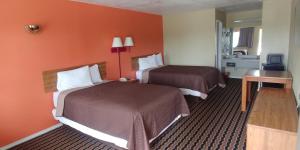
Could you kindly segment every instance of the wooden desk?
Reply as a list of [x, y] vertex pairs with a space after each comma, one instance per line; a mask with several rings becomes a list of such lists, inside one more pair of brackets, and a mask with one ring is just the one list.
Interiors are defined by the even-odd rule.
[[262, 88], [259, 92], [251, 112], [249, 118], [247, 125], [247, 150], [295, 150], [296, 148], [297, 137], [298, 117], [296, 106], [296, 101], [292, 89], [285, 90], [285, 89], [266, 88]]
[[250, 99], [251, 83], [248, 82], [263, 82], [276, 83], [280, 83], [285, 85], [285, 88], [290, 89], [292, 88], [292, 76], [289, 72], [285, 71], [273, 71], [255, 70], [250, 70], [244, 75], [243, 79], [242, 88], [242, 96], [241, 109], [242, 111], [246, 111], [246, 109], [247, 97], [249, 101]]

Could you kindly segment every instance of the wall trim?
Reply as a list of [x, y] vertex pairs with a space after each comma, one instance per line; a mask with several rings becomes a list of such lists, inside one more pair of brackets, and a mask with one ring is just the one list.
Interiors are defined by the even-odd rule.
[[57, 124], [45, 129], [33, 134], [21, 139], [9, 144], [2, 147], [0, 147], [0, 150], [6, 150], [11, 148], [20, 144], [28, 141], [44, 134], [53, 130], [62, 126], [63, 124], [61, 123], [59, 123]]

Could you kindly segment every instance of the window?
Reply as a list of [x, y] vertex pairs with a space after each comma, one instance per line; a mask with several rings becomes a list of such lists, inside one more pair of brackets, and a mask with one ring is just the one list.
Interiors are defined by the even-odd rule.
[[233, 46], [232, 44], [233, 48], [234, 48], [238, 46], [239, 39], [240, 33], [239, 31], [234, 31], [233, 34]]

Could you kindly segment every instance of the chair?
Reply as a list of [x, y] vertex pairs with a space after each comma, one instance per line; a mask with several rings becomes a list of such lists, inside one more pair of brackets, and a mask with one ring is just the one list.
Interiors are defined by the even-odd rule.
[[[268, 54], [267, 57], [267, 63], [264, 63], [262, 64], [263, 70], [280, 71], [284, 71], [285, 69], [285, 67], [283, 63], [283, 56], [285, 55], [281, 54]], [[283, 84], [269, 83], [263, 83], [263, 87], [268, 87], [279, 88], [283, 88], [284, 86]]]
[[268, 54], [267, 57], [267, 63], [262, 64], [263, 68], [263, 70], [269, 70], [280, 71], [284, 71], [285, 69], [285, 67], [283, 63], [283, 54]]

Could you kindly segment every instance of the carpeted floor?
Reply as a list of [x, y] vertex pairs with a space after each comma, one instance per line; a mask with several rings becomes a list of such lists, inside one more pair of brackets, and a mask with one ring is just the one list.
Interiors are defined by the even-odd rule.
[[[249, 114], [249, 110], [243, 113], [240, 111], [241, 95], [241, 80], [234, 79], [230, 79], [225, 89], [219, 88], [214, 89], [209, 95], [208, 99], [204, 100], [194, 97], [186, 97], [191, 111], [191, 115], [181, 119], [173, 125], [157, 139], [150, 144], [153, 150], [175, 149], [182, 150], [206, 149], [210, 150], [224, 150], [226, 149], [231, 150], [235, 149], [236, 150], [245, 149], [246, 143], [246, 124]], [[69, 149], [110, 150], [117, 149], [113, 145], [93, 138], [77, 131], [67, 126], [63, 126], [32, 140], [12, 148], [13, 150], [20, 149], [24, 150], [29, 149], [37, 150], [38, 149], [44, 149], [48, 150], [55, 149], [62, 149], [66, 150]], [[254, 85], [252, 90], [255, 90]]]

